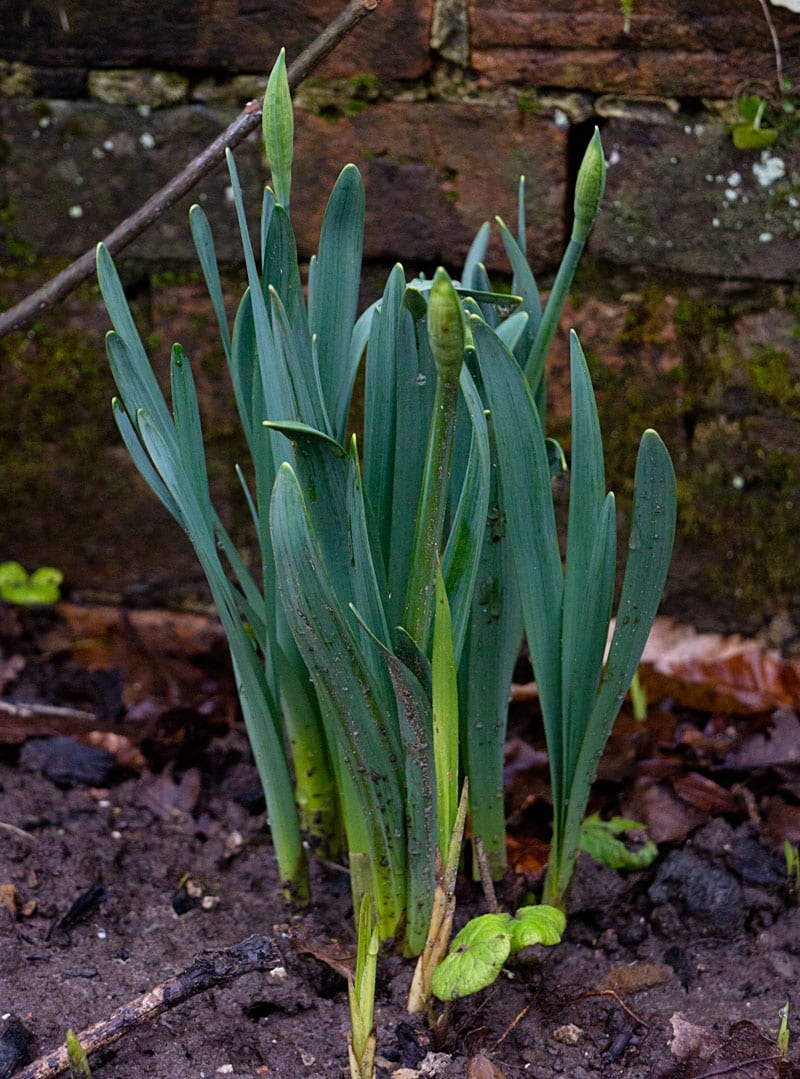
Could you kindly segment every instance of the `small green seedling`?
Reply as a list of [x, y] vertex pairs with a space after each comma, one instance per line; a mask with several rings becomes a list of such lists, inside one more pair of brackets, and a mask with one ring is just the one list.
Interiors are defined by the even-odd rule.
[[784, 1060], [788, 1059], [788, 1051], [790, 1036], [790, 1031], [788, 1023], [789, 1005], [788, 1000], [781, 1009], [779, 1014], [780, 1022], [777, 1040], [777, 1048]]
[[792, 846], [788, 840], [784, 840], [784, 853], [786, 865], [787, 881], [789, 888], [796, 892], [800, 890], [800, 849], [796, 846]]
[[69, 1079], [91, 1079], [91, 1071], [86, 1053], [78, 1038], [70, 1028], [66, 1035], [66, 1045], [69, 1064]]
[[441, 1001], [451, 1001], [478, 991], [490, 985], [495, 981], [506, 961], [526, 947], [536, 944], [551, 946], [559, 943], [566, 924], [564, 912], [549, 906], [539, 905], [520, 908], [515, 915], [500, 913], [482, 915], [472, 920], [454, 937], [448, 954], [436, 970], [431, 981], [431, 991]]
[[350, 1071], [350, 1079], [373, 1079], [376, 1042], [374, 1023], [374, 1002], [377, 961], [379, 946], [377, 927], [373, 917], [371, 901], [369, 895], [364, 895], [360, 907], [358, 926], [358, 945], [355, 978], [348, 981], [348, 991], [352, 1032], [348, 1039], [348, 1051]]
[[638, 722], [643, 722], [647, 719], [648, 709], [648, 700], [646, 687], [642, 683], [638, 669], [630, 685], [629, 691], [634, 718]]
[[49, 605], [57, 602], [60, 597], [59, 587], [63, 580], [63, 574], [59, 570], [52, 567], [41, 567], [29, 575], [20, 563], [11, 561], [0, 564], [0, 596], [5, 602], [21, 606]]
[[779, 131], [772, 125], [768, 101], [759, 94], [747, 94], [738, 99], [737, 108], [738, 118], [731, 128], [731, 135], [735, 147], [740, 150], [762, 150], [776, 141]]
[[652, 840], [648, 840], [641, 846], [635, 849], [629, 847], [618, 837], [624, 833], [644, 830], [644, 824], [625, 818], [615, 817], [608, 820], [601, 820], [597, 814], [589, 815], [583, 822], [580, 837], [580, 849], [612, 870], [636, 870], [645, 868], [653, 862], [658, 854], [658, 848]]

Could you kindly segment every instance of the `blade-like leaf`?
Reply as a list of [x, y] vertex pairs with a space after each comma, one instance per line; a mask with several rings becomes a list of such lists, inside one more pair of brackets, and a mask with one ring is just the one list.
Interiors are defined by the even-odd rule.
[[[550, 473], [544, 436], [534, 402], [519, 366], [500, 340], [479, 318], [473, 317], [470, 321], [486, 398], [491, 413], [507, 527], [534, 670], [546, 725], [549, 729], [548, 744], [556, 745], [561, 711], [561, 662], [560, 651], [563, 580], [550, 484]], [[550, 761], [553, 772], [560, 773], [560, 761]]]
[[281, 50], [270, 75], [263, 103], [262, 124], [265, 148], [277, 202], [288, 209], [290, 200], [294, 126], [292, 105], [286, 70], [285, 49]]
[[282, 570], [277, 581], [289, 625], [317, 690], [323, 716], [331, 738], [338, 747], [339, 757], [359, 800], [361, 815], [358, 821], [346, 820], [344, 826], [366, 832], [370, 843], [369, 858], [380, 931], [384, 937], [393, 933], [405, 904], [406, 858], [404, 843], [403, 794], [398, 772], [398, 751], [387, 729], [387, 716], [375, 696], [366, 663], [348, 617], [341, 608], [322, 551], [313, 530], [306, 503], [294, 472], [287, 463], [279, 469], [272, 500], [271, 525], [276, 561]]
[[538, 288], [524, 252], [501, 218], [496, 219], [504, 247], [513, 271], [513, 291], [522, 295], [522, 308], [530, 317], [521, 351], [523, 359], [527, 359], [528, 353], [535, 337], [542, 315], [541, 301]]
[[352, 390], [351, 379], [354, 375], [349, 360], [351, 338], [355, 322], [359, 291], [364, 222], [365, 199], [362, 179], [355, 165], [348, 165], [342, 171], [333, 190], [324, 216], [318, 255], [313, 272], [313, 292], [309, 290], [309, 322], [311, 333], [317, 340], [320, 377], [328, 414], [331, 420], [333, 436], [341, 443], [344, 439], [346, 419]]
[[181, 527], [185, 527], [180, 509], [153, 466], [139, 439], [138, 435], [121, 401], [115, 397], [112, 401], [112, 408], [115, 421], [128, 451], [139, 472], [165, 507], [175, 519]]
[[[373, 637], [385, 660], [395, 693], [405, 772], [405, 806], [407, 833], [408, 885], [406, 941], [411, 954], [418, 954], [425, 945], [429, 931], [436, 881], [437, 809], [433, 747], [433, 723], [430, 693], [404, 662], [377, 639]], [[368, 633], [368, 628], [358, 614], [354, 612]], [[417, 655], [417, 659], [427, 664], [426, 658]], [[413, 642], [406, 638], [407, 643], [413, 647]]]
[[457, 681], [450, 610], [441, 570], [437, 568], [432, 657], [433, 699], [433, 740], [436, 780], [438, 849], [443, 860], [446, 856], [455, 821], [458, 799], [458, 735], [459, 713]]
[[203, 274], [212, 304], [226, 357], [230, 364], [231, 350], [231, 341], [212, 232], [206, 214], [197, 203], [190, 208], [189, 215], [190, 227]]
[[459, 663], [471, 614], [472, 601], [488, 513], [491, 479], [491, 456], [488, 430], [482, 404], [466, 364], [460, 374], [460, 386], [470, 421], [471, 432], [470, 447], [459, 498], [442, 560], [442, 568], [452, 616], [453, 642], [456, 664]]
[[562, 649], [562, 739], [567, 786], [593, 705], [599, 683], [612, 605], [616, 546], [613, 500], [606, 505], [604, 453], [596, 405], [587, 365], [577, 338], [573, 332], [571, 339], [572, 452], [569, 512], [563, 606]]
[[467, 255], [462, 272], [462, 286], [467, 289], [478, 287], [475, 272], [477, 266], [484, 263], [490, 234], [490, 226], [488, 222], [484, 222], [479, 229], [474, 238]]
[[666, 578], [675, 532], [676, 493], [674, 473], [668, 452], [656, 432], [649, 430], [643, 434], [638, 453], [628, 557], [615, 627], [600, 687], [588, 724], [575, 771], [564, 835], [564, 849], [549, 892], [555, 895], [566, 885], [577, 854], [581, 824], [601, 753], [637, 667], [655, 616]]

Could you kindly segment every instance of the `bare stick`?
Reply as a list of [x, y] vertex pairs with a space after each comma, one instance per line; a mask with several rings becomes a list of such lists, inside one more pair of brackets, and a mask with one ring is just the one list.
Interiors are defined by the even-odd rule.
[[498, 913], [500, 910], [489, 868], [488, 861], [481, 835], [475, 835], [472, 840], [474, 854], [477, 864], [485, 902], [490, 913]]
[[[249, 102], [228, 128], [198, 155], [178, 174], [144, 203], [142, 207], [116, 227], [102, 242], [114, 254], [122, 250], [143, 232], [224, 159], [226, 149], [236, 146], [259, 125], [263, 98]], [[78, 285], [94, 274], [97, 249], [93, 246], [54, 278], [16, 305], [0, 315], [0, 338], [29, 325], [45, 310], [63, 299]], [[343, 10], [301, 54], [287, 71], [290, 88], [295, 89], [364, 17], [379, 6], [381, 0], [351, 0]]]
[[[77, 1037], [87, 1056], [109, 1046], [137, 1027], [156, 1018], [167, 1010], [212, 987], [221, 986], [246, 973], [270, 971], [281, 965], [282, 959], [273, 941], [268, 937], [252, 936], [231, 947], [200, 952], [187, 969], [113, 1012], [109, 1017], [79, 1033]], [[15, 1074], [15, 1079], [49, 1079], [67, 1072], [70, 1066], [66, 1045], [46, 1054]]]
[[768, 26], [772, 42], [775, 57], [776, 73], [779, 94], [783, 95], [784, 91], [783, 84], [783, 73], [782, 56], [779, 38], [766, 0], [759, 0], [761, 8]]

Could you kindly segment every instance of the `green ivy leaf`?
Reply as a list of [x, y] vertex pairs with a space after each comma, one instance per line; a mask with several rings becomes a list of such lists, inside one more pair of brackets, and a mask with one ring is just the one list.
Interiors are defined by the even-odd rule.
[[630, 849], [618, 836], [626, 832], [645, 830], [641, 823], [625, 818], [617, 817], [607, 821], [601, 820], [596, 814], [586, 818], [583, 823], [580, 839], [580, 849], [589, 854], [592, 858], [614, 870], [633, 870], [646, 868], [654, 861], [658, 854], [658, 849], [655, 843], [649, 840], [642, 846], [634, 850]]
[[737, 149], [746, 151], [762, 149], [774, 143], [778, 136], [778, 131], [773, 128], [762, 127], [757, 128], [747, 121], [732, 125], [731, 131], [733, 142]]
[[63, 580], [63, 573], [52, 567], [41, 567], [29, 576], [19, 562], [8, 562], [0, 564], [0, 597], [6, 602], [22, 606], [46, 605], [55, 603], [60, 599], [59, 587]]
[[[508, 915], [486, 915], [470, 922], [453, 941], [450, 953], [437, 968], [431, 979], [431, 991], [439, 1000], [450, 1001], [476, 992], [492, 984], [496, 979], [511, 951], [511, 939], [508, 933], [497, 926], [510, 920]], [[483, 926], [475, 926], [485, 919], [494, 919], [495, 928], [490, 928], [487, 934]], [[466, 940], [462, 937], [467, 929]]]
[[511, 955], [515, 954], [524, 948], [536, 944], [550, 946], [560, 943], [566, 924], [566, 918], [562, 911], [547, 905], [521, 907], [511, 921]]

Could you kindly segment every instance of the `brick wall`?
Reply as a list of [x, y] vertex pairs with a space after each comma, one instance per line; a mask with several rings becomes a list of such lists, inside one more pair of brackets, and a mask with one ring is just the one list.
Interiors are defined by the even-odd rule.
[[[391, 0], [385, 1], [334, 53], [299, 97], [298, 193], [302, 198], [300, 246], [305, 256], [313, 252], [324, 196], [340, 165], [351, 158], [365, 171], [371, 211], [366, 257], [426, 264], [460, 258], [473, 231], [487, 215], [510, 212], [519, 171], [530, 176], [529, 203], [536, 219], [535, 255], [541, 268], [553, 267], [566, 227], [564, 193], [576, 163], [569, 150], [586, 139], [588, 120], [604, 123], [612, 168], [606, 212], [593, 241], [596, 255], [617, 265], [643, 264], [718, 277], [795, 278], [792, 246], [799, 232], [787, 192], [796, 185], [790, 169], [768, 187], [752, 171], [757, 159], [733, 151], [724, 124], [737, 88], [775, 82], [774, 49], [757, 0], [638, 0], [628, 35], [616, 0], [509, 0], [438, 0]], [[0, 130], [4, 148], [1, 172], [9, 237], [38, 255], [77, 254], [106, 232], [226, 126], [246, 99], [258, 93], [262, 76], [282, 43], [291, 59], [341, 7], [335, 1], [252, 3], [121, 0], [98, 13], [95, 3], [6, 3], [0, 40]], [[145, 238], [133, 253], [152, 262], [193, 260], [185, 223], [186, 203]], [[778, 7], [771, 8], [787, 74], [800, 75], [800, 18]], [[227, 230], [226, 177], [222, 168], [194, 192]], [[248, 184], [257, 185], [262, 170], [254, 142], [238, 153]], [[734, 214], [721, 179], [738, 172], [742, 186]], [[223, 243], [223, 253], [233, 259], [238, 245]]]
[[[609, 464], [612, 481], [624, 491], [639, 430], [656, 419], [677, 458], [683, 502], [680, 553], [666, 602], [692, 619], [751, 629], [780, 621], [784, 642], [800, 631], [800, 476], [800, 412], [794, 387], [800, 375], [796, 322], [800, 232], [800, 142], [787, 137], [762, 153], [736, 151], [729, 135], [734, 96], [747, 88], [775, 94], [775, 56], [759, 0], [637, 0], [627, 35], [617, 0], [384, 0], [297, 94], [297, 158], [293, 212], [302, 258], [314, 251], [325, 197], [340, 166], [351, 159], [363, 170], [367, 191], [366, 277], [375, 281], [398, 258], [411, 272], [444, 262], [456, 269], [477, 226], [496, 213], [513, 220], [518, 175], [526, 173], [532, 259], [546, 286], [569, 228], [569, 194], [582, 147], [599, 122], [610, 167], [607, 192], [570, 317], [602, 368], [598, 382], [606, 426], [620, 455]], [[263, 86], [263, 77], [281, 44], [291, 60], [343, 6], [334, 0], [167, 0], [159, 4], [120, 0], [101, 9], [89, 0], [6, 0], [0, 11], [0, 297], [5, 305], [42, 279], [51, 261], [77, 255], [106, 233], [218, 134]], [[165, 569], [148, 561], [149, 544], [122, 565], [108, 563], [136, 520], [161, 528], [134, 481], [121, 510], [119, 490], [101, 528], [90, 529], [70, 484], [82, 474], [80, 461], [53, 480], [51, 462], [71, 436], [54, 431], [42, 446], [50, 471], [0, 494], [13, 511], [0, 526], [0, 554], [62, 563], [87, 587], [131, 586], [146, 576], [186, 576], [186, 551]], [[138, 288], [140, 315], [155, 337], [174, 337], [167, 312], [189, 302], [196, 319], [180, 321], [181, 340], [203, 356], [210, 348], [194, 292], [151, 274], [195, 265], [185, 214], [191, 201], [201, 201], [212, 220], [220, 253], [235, 275], [238, 253], [225, 171], [219, 169], [127, 251], [123, 260]], [[0, 384], [15, 397], [65, 326], [80, 334], [100, 366], [104, 317], [89, 291], [46, 317], [33, 334], [0, 343]], [[800, 16], [770, 5], [786, 74], [800, 84]], [[265, 171], [255, 139], [236, 150], [239, 171], [255, 207]], [[103, 439], [116, 437], [90, 416], [85, 438], [109, 470]], [[786, 548], [776, 566], [767, 559], [770, 539], [758, 529], [770, 518]], [[14, 422], [0, 416], [0, 447], [14, 448]], [[54, 521], [65, 522], [73, 543], [54, 550]], [[747, 528], [726, 534], [724, 517], [741, 513]], [[31, 483], [39, 510], [36, 530], [28, 526]], [[504, 265], [498, 246], [489, 259], [497, 271]]]

